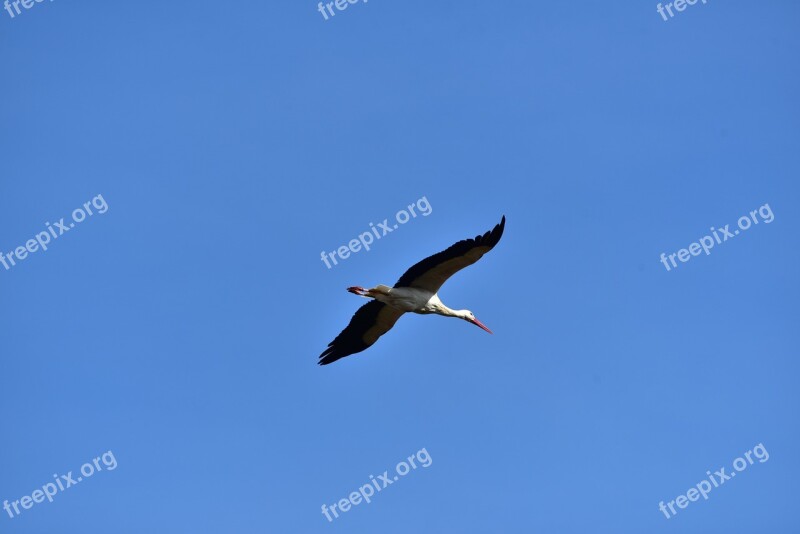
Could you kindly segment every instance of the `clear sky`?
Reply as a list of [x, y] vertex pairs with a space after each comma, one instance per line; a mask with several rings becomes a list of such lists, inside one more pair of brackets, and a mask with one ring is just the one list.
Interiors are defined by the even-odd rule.
[[[654, 2], [426, 2], [419, 0], [358, 2], [325, 21], [315, 2], [55, 2], [34, 3], [13, 17], [0, 10], [0, 250], [17, 261], [8, 271], [0, 264], [0, 406], [0, 502], [20, 500], [18, 515], [0, 509], [0, 531], [7, 533], [522, 532], [798, 532], [800, 521], [795, 509], [800, 468], [798, 325], [800, 79], [798, 72], [800, 5], [792, 1], [698, 1], [664, 22]], [[393, 284], [410, 264], [491, 227], [507, 216], [505, 235], [493, 252], [446, 283], [439, 296], [452, 308], [469, 308], [495, 335], [456, 319], [408, 314], [371, 349], [321, 368], [316, 358], [365, 301], [344, 291], [350, 285]], [[424, 196], [432, 208], [328, 270], [321, 258]], [[329, 522], [321, 512], [424, 448], [430, 461]], [[670, 516], [658, 504], [672, 501], [761, 443], [769, 456]], [[772, 217], [666, 270], [659, 257], [685, 248], [766, 204]], [[37, 504], [35, 492], [88, 462], [93, 475]], [[61, 236], [55, 224], [88, 201], [93, 214]], [[25, 243], [50, 229], [59, 237], [30, 254]]]

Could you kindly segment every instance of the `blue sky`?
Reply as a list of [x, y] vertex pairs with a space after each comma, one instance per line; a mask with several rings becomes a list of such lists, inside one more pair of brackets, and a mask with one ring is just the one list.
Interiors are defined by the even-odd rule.
[[[797, 392], [800, 127], [798, 4], [708, 0], [663, 21], [652, 2], [359, 2], [326, 22], [313, 2], [104, 3], [55, 1], [36, 3], [13, 18], [0, 11], [3, 84], [0, 102], [0, 250], [7, 254], [100, 194], [108, 206], [7, 270], [0, 265], [2, 331], [0, 501], [14, 501], [111, 450], [118, 467], [106, 469], [11, 518], [0, 509], [0, 530], [10, 533], [275, 532], [796, 532], [800, 526], [793, 508], [800, 471]], [[364, 301], [344, 291], [350, 285], [392, 284], [411, 264], [464, 238], [488, 231], [506, 214], [506, 234], [493, 252], [446, 283], [439, 295], [452, 308], [470, 308], [495, 334], [452, 319], [407, 315], [370, 350], [321, 368], [316, 359]], [[319, 259], [423, 196], [433, 208], [330, 270]], [[668, 520], [659, 508], [760, 443], [770, 455]], [[423, 448], [433, 460], [329, 523], [321, 511]], [[774, 217], [667, 272], [659, 260], [768, 203]]]

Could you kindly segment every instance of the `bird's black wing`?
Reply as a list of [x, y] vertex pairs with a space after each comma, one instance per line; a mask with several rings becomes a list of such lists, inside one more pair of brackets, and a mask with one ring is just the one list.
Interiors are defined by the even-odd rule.
[[395, 323], [404, 312], [374, 299], [357, 310], [347, 327], [329, 344], [327, 348], [320, 356], [319, 365], [326, 365], [346, 356], [360, 352], [371, 346], [382, 335], [392, 328]]
[[504, 230], [505, 216], [503, 216], [501, 222], [490, 231], [471, 239], [459, 241], [447, 249], [431, 256], [419, 262], [406, 271], [393, 287], [412, 287], [426, 290], [436, 293], [447, 279], [460, 270], [476, 262], [499, 242]]

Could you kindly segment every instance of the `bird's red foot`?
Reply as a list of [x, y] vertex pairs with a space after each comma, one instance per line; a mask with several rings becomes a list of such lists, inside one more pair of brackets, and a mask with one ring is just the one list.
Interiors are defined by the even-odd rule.
[[367, 292], [367, 290], [359, 286], [355, 286], [347, 288], [347, 291], [360, 296], [366, 296]]

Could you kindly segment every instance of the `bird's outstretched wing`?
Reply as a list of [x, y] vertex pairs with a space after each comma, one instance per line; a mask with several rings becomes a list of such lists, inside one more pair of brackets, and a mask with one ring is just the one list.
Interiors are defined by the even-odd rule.
[[320, 356], [319, 365], [326, 365], [346, 356], [363, 351], [376, 342], [378, 338], [392, 328], [395, 323], [404, 312], [376, 300], [372, 300], [358, 309], [345, 329], [330, 343], [325, 351]]
[[406, 271], [393, 287], [412, 287], [426, 290], [436, 293], [448, 278], [460, 270], [476, 262], [499, 242], [504, 230], [505, 216], [503, 216], [501, 222], [490, 231], [471, 239], [459, 241], [447, 249], [431, 256], [419, 262]]

